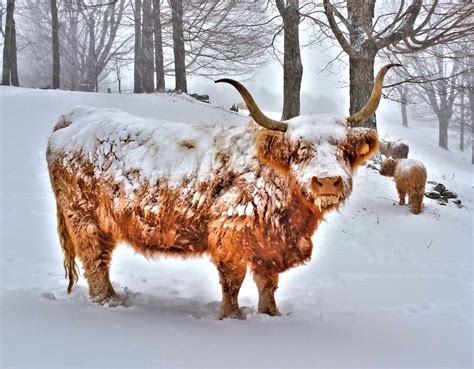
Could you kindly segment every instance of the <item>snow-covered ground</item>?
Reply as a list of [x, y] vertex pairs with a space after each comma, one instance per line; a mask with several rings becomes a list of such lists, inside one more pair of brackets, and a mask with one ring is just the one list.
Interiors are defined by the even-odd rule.
[[88, 301], [85, 281], [81, 279], [71, 295], [66, 294], [61, 250], [57, 240], [54, 200], [49, 184], [45, 160], [46, 141], [58, 116], [78, 104], [100, 107], [115, 107], [137, 115], [183, 122], [244, 121], [248, 118], [178, 96], [140, 96], [43, 91], [0, 87], [1, 186], [0, 190], [1, 242], [0, 266], [1, 274], [1, 346], [0, 367], [70, 368], [75, 367], [107, 367], [111, 368], [170, 367], [262, 367], [275, 368], [292, 367], [403, 368], [472, 367], [473, 261], [472, 255], [473, 201], [472, 167], [464, 156], [438, 149], [436, 130], [427, 128], [402, 128], [391, 113], [380, 114], [379, 128], [384, 138], [402, 138], [410, 144], [410, 156], [425, 163], [429, 179], [442, 182], [460, 195], [465, 207], [441, 206], [426, 198], [422, 215], [414, 215], [396, 203], [397, 195], [393, 181], [364, 166], [358, 173], [352, 197], [340, 213], [332, 213], [314, 236], [315, 246], [311, 263], [282, 274], [277, 300], [284, 316], [273, 318], [256, 313], [257, 289], [248, 275], [240, 294], [240, 303], [247, 311], [247, 321], [217, 320], [220, 296], [217, 272], [209, 260], [148, 260], [124, 246], [116, 251], [112, 265], [112, 280], [117, 290], [128, 302], [127, 307], [109, 308], [95, 305]]

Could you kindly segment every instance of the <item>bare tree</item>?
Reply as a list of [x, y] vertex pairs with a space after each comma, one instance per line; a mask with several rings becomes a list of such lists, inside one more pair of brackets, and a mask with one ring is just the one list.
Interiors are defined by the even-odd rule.
[[439, 132], [439, 146], [447, 150], [448, 148], [448, 131], [455, 109], [455, 102], [460, 90], [459, 83], [461, 75], [466, 72], [460, 61], [459, 49], [463, 46], [454, 44], [449, 47], [441, 45], [435, 46], [421, 53], [417, 53], [412, 55], [404, 55], [402, 59], [405, 69], [398, 71], [404, 81], [399, 83], [409, 83], [418, 90], [417, 96], [436, 116], [438, 120]]
[[142, 80], [144, 91], [147, 93], [152, 93], [154, 90], [154, 68], [153, 35], [153, 21], [152, 4], [152, 0], [143, 0], [143, 14], [142, 37], [143, 65]]
[[52, 87], [54, 89], [60, 89], [60, 61], [59, 38], [59, 24], [58, 15], [57, 0], [51, 0], [51, 5], [50, 3], [51, 8], [52, 28], [52, 54], [53, 58]]
[[[165, 91], [165, 74], [174, 74], [178, 91], [187, 91], [187, 75], [199, 75], [208, 77], [220, 75], [224, 72], [228, 74], [242, 74], [251, 72], [254, 67], [262, 64], [272, 36], [263, 31], [267, 29], [266, 20], [262, 23], [262, 1], [250, 5], [243, 2], [221, 2], [217, 1], [201, 2], [176, 0], [165, 3], [159, 0], [153, 0], [153, 26], [155, 61], [155, 68], [158, 91]], [[143, 28], [134, 34], [137, 38], [140, 33], [142, 48], [145, 43], [145, 11], [143, 7]]]
[[[457, 92], [456, 84], [452, 83], [446, 78], [449, 74], [456, 75], [458, 64], [454, 63], [449, 71], [449, 67], [441, 55], [439, 54], [434, 56], [434, 67], [433, 74], [438, 76], [439, 80], [423, 84], [421, 88], [425, 91], [426, 100], [431, 107], [438, 118], [439, 126], [439, 146], [445, 149], [448, 149], [448, 130], [451, 118], [453, 114], [454, 103]], [[422, 68], [422, 63], [418, 56], [414, 63], [419, 67]], [[424, 67], [428, 67], [425, 63]]]
[[[473, 9], [471, 2], [454, 2], [450, 0], [433, 0], [428, 4], [424, 5], [422, 0], [413, 0], [409, 6], [403, 1], [391, 12], [383, 12], [375, 19], [376, 0], [347, 0], [344, 7], [341, 3], [335, 5], [329, 0], [323, 0], [325, 15], [335, 37], [345, 53], [349, 56], [350, 82], [350, 115], [359, 110], [368, 99], [371, 91], [374, 71], [374, 60], [379, 51], [387, 48], [399, 52], [412, 52], [422, 50], [432, 46], [447, 43], [472, 33], [474, 24], [469, 20]], [[372, 128], [376, 128], [375, 116], [362, 124]]]
[[153, 0], [153, 10], [154, 32], [154, 40], [155, 62], [156, 84], [156, 90], [160, 92], [164, 92], [166, 90], [165, 79], [164, 61], [163, 46], [162, 29], [161, 14], [161, 0]]
[[400, 97], [401, 99], [400, 103], [401, 107], [402, 125], [403, 126], [408, 128], [408, 116], [407, 112], [408, 94], [408, 89], [406, 83], [401, 86], [400, 93]]
[[8, 85], [19, 86], [17, 63], [16, 31], [14, 16], [15, 0], [7, 0], [6, 15], [5, 30], [4, 39], [3, 58], [2, 81], [2, 85]]
[[[71, 75], [68, 79], [77, 81], [77, 85], [72, 88], [87, 91], [98, 91], [99, 81], [107, 76], [104, 72], [111, 73], [113, 68], [107, 68], [108, 64], [113, 62], [115, 57], [127, 52], [126, 47], [131, 35], [117, 37], [118, 30], [121, 24], [126, 7], [126, 0], [119, 0], [106, 2], [94, 0], [86, 4], [81, 0], [77, 0], [73, 2], [66, 2], [62, 4], [68, 9], [62, 14], [67, 17], [65, 21], [61, 22], [60, 35], [61, 52], [62, 61], [62, 74]], [[73, 86], [64, 86], [68, 88]]]
[[277, 16], [269, 17], [270, 12], [265, 1], [260, 0], [252, 3], [231, 1], [185, 2], [183, 23], [184, 31], [184, 39], [186, 47], [186, 70], [189, 75], [201, 75], [206, 77], [221, 76], [223, 72], [229, 75], [239, 75], [252, 73], [256, 67], [260, 66], [268, 59], [266, 49], [270, 47], [273, 36], [280, 27], [275, 25], [273, 21]]
[[464, 105], [465, 96], [464, 89], [461, 89], [460, 94], [460, 133], [459, 150], [464, 151], [465, 130], [465, 103]]
[[472, 50], [473, 43], [471, 38], [468, 43], [468, 48], [471, 52], [467, 58], [468, 71], [470, 71], [466, 74], [467, 86], [467, 92], [470, 111], [471, 120], [470, 124], [471, 130], [471, 164], [474, 164], [474, 56], [472, 55]]
[[17, 43], [16, 39], [17, 39], [16, 25], [14, 19], [13, 21], [13, 27], [11, 35], [11, 68], [11, 82], [13, 86], [19, 87], [18, 67], [17, 58]]
[[96, 48], [96, 37], [95, 33], [96, 27], [96, 20], [92, 12], [89, 13], [86, 19], [86, 22], [88, 34], [88, 50], [86, 60], [86, 73], [85, 77], [80, 85], [80, 89], [84, 91], [98, 91], [98, 74], [96, 62], [97, 61]]
[[185, 50], [183, 28], [183, 4], [182, 0], [169, 0], [172, 16], [173, 40], [173, 48], [175, 72], [175, 90], [182, 92], [187, 93], [186, 69], [185, 56]]
[[144, 93], [143, 80], [143, 75], [144, 63], [143, 59], [142, 36], [142, 4], [141, 0], [135, 0], [134, 18], [135, 30], [134, 58], [134, 93]]
[[299, 35], [299, 25], [300, 21], [299, 4], [299, 0], [275, 0], [279, 12], [283, 20], [284, 38], [284, 54], [283, 71], [284, 75], [283, 98], [283, 105], [282, 120], [290, 119], [300, 114], [300, 93], [303, 70], [303, 66], [301, 61]]
[[118, 92], [121, 93], [122, 93], [122, 87], [121, 82], [122, 80], [120, 63], [117, 56], [116, 55], [114, 62], [114, 68], [118, 85]]

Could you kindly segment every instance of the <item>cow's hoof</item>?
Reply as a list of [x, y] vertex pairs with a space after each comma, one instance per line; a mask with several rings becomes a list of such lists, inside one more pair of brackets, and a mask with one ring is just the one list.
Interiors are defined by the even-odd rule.
[[219, 315], [219, 319], [221, 320], [226, 319], [234, 319], [245, 320], [246, 318], [244, 313], [239, 309], [236, 310], [224, 312], [222, 310]]
[[125, 305], [125, 302], [120, 298], [116, 295], [112, 295], [100, 296], [91, 297], [91, 301], [98, 304], [110, 307], [114, 307], [123, 306]]
[[275, 308], [259, 308], [258, 312], [262, 314], [265, 314], [271, 316], [281, 316], [281, 314], [278, 309], [279, 308], [273, 307]]

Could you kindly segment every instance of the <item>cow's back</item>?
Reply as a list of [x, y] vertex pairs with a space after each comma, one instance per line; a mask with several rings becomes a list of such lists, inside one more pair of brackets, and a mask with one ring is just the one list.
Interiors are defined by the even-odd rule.
[[416, 192], [424, 192], [425, 185], [427, 178], [427, 173], [423, 163], [417, 160], [411, 159], [398, 159], [394, 175], [397, 181], [403, 181], [407, 189]]

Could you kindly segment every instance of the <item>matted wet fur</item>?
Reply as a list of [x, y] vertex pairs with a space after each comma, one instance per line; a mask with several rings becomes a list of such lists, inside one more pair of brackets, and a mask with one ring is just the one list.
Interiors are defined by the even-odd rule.
[[406, 197], [408, 194], [409, 202], [409, 206], [412, 213], [417, 214], [422, 211], [427, 175], [426, 169], [422, 163], [416, 160], [410, 159], [394, 159], [388, 158], [381, 163], [380, 174], [385, 176], [394, 177], [399, 198], [399, 204], [404, 206]]
[[[76, 256], [82, 261], [92, 300], [99, 303], [119, 304], [109, 278], [109, 269], [113, 251], [117, 244], [124, 242], [146, 257], [169, 255], [183, 258], [208, 255], [219, 271], [223, 297], [219, 318], [239, 318], [238, 292], [249, 267], [259, 290], [258, 312], [279, 316], [274, 294], [278, 286], [278, 274], [308, 261], [312, 251], [312, 237], [327, 211], [337, 208], [346, 201], [352, 190], [352, 176], [355, 170], [378, 150], [378, 136], [374, 130], [350, 127], [352, 120], [326, 115], [298, 117], [286, 122], [269, 121], [254, 104], [250, 109], [254, 120], [248, 126], [178, 125], [146, 120], [113, 110], [77, 108], [59, 120], [48, 143], [47, 158], [50, 177], [57, 204], [59, 237], [64, 253], [66, 275], [69, 280], [68, 293], [77, 279]], [[378, 106], [384, 73], [394, 65], [387, 65], [378, 72], [370, 102], [355, 117], [358, 122], [368, 118]], [[133, 150], [140, 150], [140, 161], [133, 155]], [[240, 92], [246, 89], [233, 80], [225, 80], [239, 85]], [[257, 128], [256, 124], [280, 130]], [[179, 155], [179, 162], [172, 156], [169, 152]], [[134, 135], [125, 129], [135, 127]], [[244, 97], [248, 106], [248, 90]], [[264, 116], [265, 124], [257, 121]]]
[[[259, 311], [273, 315], [278, 314], [273, 295], [277, 287], [278, 274], [309, 260], [312, 249], [311, 237], [327, 211], [339, 206], [349, 194], [353, 182], [349, 182], [349, 191], [336, 201], [320, 208], [311, 200], [303, 195], [301, 189], [289, 173], [289, 163], [309, 159], [297, 156], [303, 142], [289, 144], [281, 133], [256, 130], [258, 154], [251, 184], [241, 178], [244, 173], [234, 173], [230, 166], [207, 181], [189, 184], [184, 182], [176, 188], [169, 187], [165, 178], [154, 185], [145, 183], [136, 188], [133, 199], [126, 195], [125, 189], [111, 178], [95, 175], [92, 163], [78, 153], [74, 157], [74, 171], [64, 166], [66, 154], [47, 152], [52, 186], [57, 199], [59, 236], [64, 251], [66, 272], [69, 279], [68, 293], [77, 279], [74, 261], [76, 255], [81, 259], [90, 288], [91, 298], [98, 303], [116, 302], [116, 295], [110, 283], [108, 274], [112, 252], [118, 243], [125, 242], [142, 254], [151, 257], [163, 254], [186, 257], [208, 254], [219, 270], [223, 293], [221, 317], [239, 317], [237, 295], [248, 266], [252, 271], [260, 293]], [[351, 160], [350, 167], [352, 171], [377, 149], [375, 132], [362, 130], [341, 144], [341, 160]], [[359, 156], [356, 150], [370, 142], [371, 151]], [[215, 155], [225, 163], [225, 152]], [[310, 149], [311, 143], [304, 143]], [[196, 202], [196, 193], [200, 194]]]

